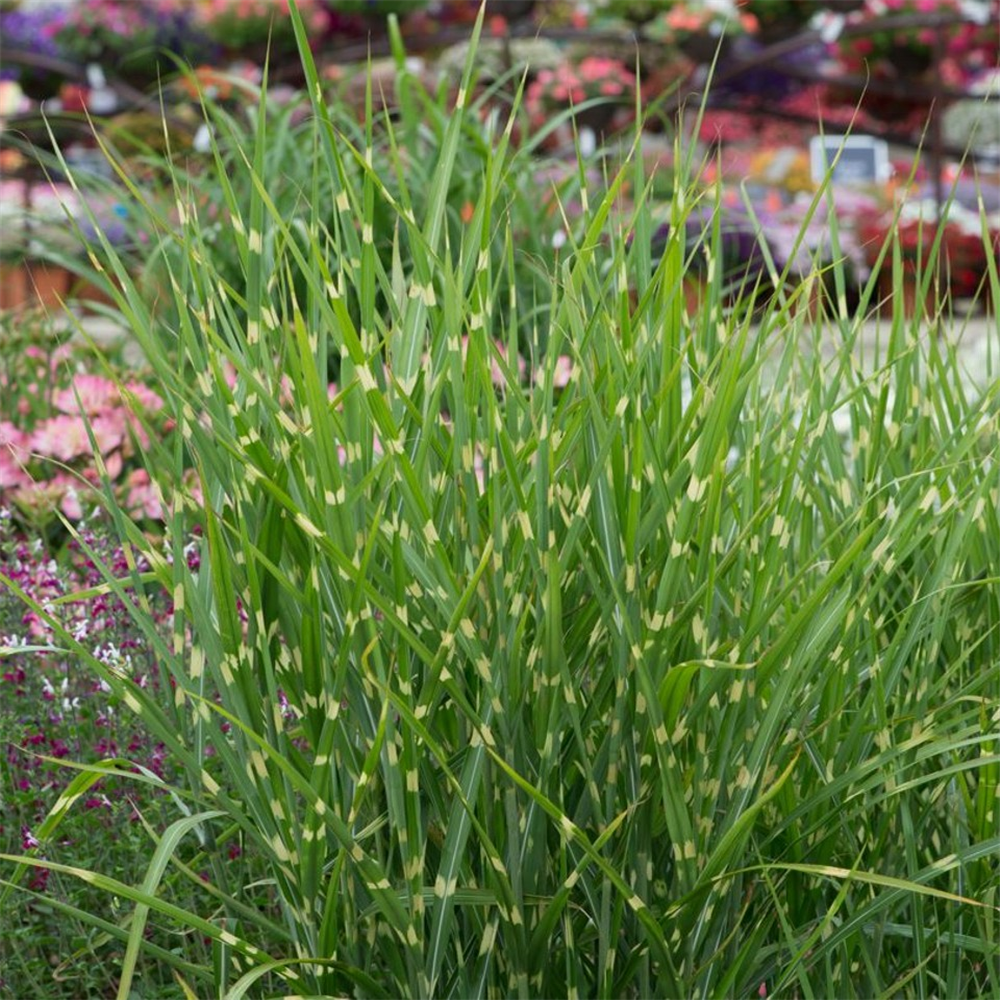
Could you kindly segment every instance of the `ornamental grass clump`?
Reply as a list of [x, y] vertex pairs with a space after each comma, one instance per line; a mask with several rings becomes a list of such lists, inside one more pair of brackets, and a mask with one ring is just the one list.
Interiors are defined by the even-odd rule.
[[[152, 861], [140, 885], [80, 867], [50, 839], [44, 861], [31, 852], [3, 857], [8, 884], [41, 865], [107, 891], [133, 907], [119, 924], [127, 945], [112, 974], [126, 998], [143, 962], [169, 963], [191, 995], [513, 996], [1000, 995], [998, 932], [1000, 609], [997, 453], [1000, 419], [995, 357], [970, 381], [946, 338], [929, 339], [897, 309], [872, 355], [862, 353], [861, 319], [874, 303], [869, 281], [857, 317], [846, 312], [835, 212], [821, 279], [833, 286], [832, 355], [771, 261], [723, 304], [718, 212], [688, 245], [685, 218], [698, 205], [693, 158], [681, 146], [668, 236], [655, 264], [640, 131], [566, 234], [566, 243], [530, 296], [511, 278], [519, 252], [507, 214], [523, 151], [509, 145], [514, 118], [482, 144], [472, 126], [472, 53], [451, 115], [430, 117], [440, 150], [419, 214], [395, 140], [407, 117], [436, 107], [408, 75], [397, 38], [398, 90], [413, 101], [396, 116], [368, 116], [357, 143], [319, 93], [302, 21], [293, 13], [314, 118], [310, 177], [294, 217], [272, 202], [266, 115], [232, 167], [249, 191], [237, 200], [222, 169], [240, 280], [220, 281], [191, 188], [176, 185], [177, 228], [150, 203], [150, 225], [180, 253], [168, 256], [176, 323], [159, 322], [108, 243], [99, 262], [116, 278], [116, 302], [151, 363], [176, 430], [169, 448], [150, 445], [147, 470], [167, 499], [164, 540], [151, 541], [107, 498], [131, 571], [103, 567], [109, 593], [168, 591], [174, 604], [166, 638], [140, 601], [127, 604], [169, 684], [144, 690], [63, 631], [57, 640], [138, 715], [170, 760], [178, 819], [150, 832]], [[192, 856], [236, 837], [255, 864], [253, 881], [219, 861], [207, 873], [205, 905], [177, 901]], [[472, 142], [481, 153], [472, 210], [456, 238], [446, 223], [456, 161]], [[704, 306], [688, 316], [680, 293], [691, 256], [708, 253]], [[145, 950], [147, 925], [179, 932], [180, 955]], [[212, 943], [212, 961], [186, 958], [183, 934]], [[203, 527], [196, 561], [183, 557], [192, 519]], [[333, 222], [309, 191], [331, 184]], [[186, 469], [196, 469], [203, 502], [184, 494]], [[899, 248], [885, 244], [885, 264], [901, 272]], [[339, 359], [336, 392], [328, 394], [329, 360]], [[392, 252], [384, 265], [375, 241], [389, 238]]]

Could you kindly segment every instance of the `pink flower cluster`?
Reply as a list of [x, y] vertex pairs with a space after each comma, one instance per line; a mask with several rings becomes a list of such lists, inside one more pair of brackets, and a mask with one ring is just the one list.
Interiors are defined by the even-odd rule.
[[666, 44], [679, 45], [692, 36], [701, 35], [720, 36], [724, 30], [729, 38], [742, 33], [753, 33], [758, 27], [757, 19], [751, 14], [737, 11], [737, 16], [727, 16], [726, 12], [702, 3], [677, 2], [673, 4], [651, 24], [646, 27], [645, 32], [648, 36]]
[[150, 12], [172, 9], [175, 5], [166, 0], [156, 0], [144, 4], [124, 3], [119, 0], [77, 0], [68, 13], [64, 30], [85, 35], [89, 35], [99, 30], [124, 38], [135, 39], [150, 30]]
[[528, 88], [526, 95], [526, 105], [533, 116], [560, 110], [596, 97], [623, 98], [633, 95], [636, 83], [635, 77], [620, 60], [597, 56], [587, 56], [577, 63], [566, 61], [553, 70], [542, 70]]
[[[207, 33], [219, 43], [232, 50], [246, 45], [267, 43], [270, 34], [272, 41], [289, 40], [292, 34], [288, 0], [200, 0], [195, 9], [197, 18]], [[329, 10], [317, 0], [298, 0], [297, 7], [310, 34], [322, 33], [329, 25]]]
[[120, 487], [120, 497], [128, 509], [149, 518], [161, 518], [164, 511], [145, 470], [137, 461], [137, 451], [150, 445], [149, 429], [158, 434], [169, 430], [169, 424], [162, 419], [163, 399], [145, 384], [133, 378], [120, 383], [101, 375], [76, 372], [65, 378], [66, 366], [72, 351], [61, 347], [48, 357], [38, 347], [28, 347], [25, 355], [34, 365], [32, 382], [0, 373], [0, 391], [18, 395], [9, 419], [0, 419], [0, 494], [7, 503], [36, 519], [57, 508], [70, 519], [80, 519], [91, 502], [97, 499], [94, 489], [102, 481], [98, 456], [109, 479]]

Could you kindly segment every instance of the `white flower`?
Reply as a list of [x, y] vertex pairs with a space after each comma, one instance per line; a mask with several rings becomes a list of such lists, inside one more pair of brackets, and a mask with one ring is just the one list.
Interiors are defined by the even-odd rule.
[[61, 683], [60, 688], [62, 695], [62, 708], [63, 712], [69, 712], [78, 709], [80, 704], [79, 697], [70, 698], [66, 696], [68, 689], [68, 679], [64, 678]]

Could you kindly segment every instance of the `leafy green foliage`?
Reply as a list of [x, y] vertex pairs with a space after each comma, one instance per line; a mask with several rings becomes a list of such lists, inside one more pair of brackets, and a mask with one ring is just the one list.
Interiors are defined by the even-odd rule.
[[[858, 318], [838, 309], [832, 358], [794, 298], [747, 288], [735, 307], [723, 309], [717, 267], [697, 313], [683, 309], [684, 221], [695, 200], [689, 159], [677, 168], [670, 237], [654, 270], [639, 138], [551, 263], [544, 302], [523, 298], [513, 277], [520, 248], [511, 219], [511, 121], [466, 177], [471, 58], [420, 201], [389, 116], [382, 118], [397, 187], [373, 166], [371, 95], [363, 135], [348, 130], [319, 99], [303, 27], [296, 21], [313, 113], [306, 197], [293, 217], [274, 200], [264, 99], [252, 140], [218, 155], [216, 176], [230, 214], [239, 276], [223, 279], [206, 247], [198, 206], [178, 174], [179, 226], [159, 226], [175, 247], [169, 275], [177, 322], [164, 330], [108, 244], [103, 261], [121, 285], [117, 302], [155, 370], [179, 432], [173, 451], [151, 448], [148, 469], [174, 503], [166, 531], [171, 560], [112, 506], [118, 533], [152, 568], [106, 579], [108, 589], [158, 584], [174, 595], [173, 635], [164, 640], [138, 604], [132, 614], [175, 687], [170, 701], [129, 683], [67, 634], [63, 639], [146, 723], [186, 781], [189, 816], [170, 828], [138, 887], [71, 866], [52, 868], [132, 902], [136, 921], [171, 921], [213, 941], [213, 965], [200, 971], [220, 992], [434, 996], [892, 995], [1000, 995], [996, 730], [1000, 718], [998, 382], [967, 383], [952, 348], [896, 314], [874, 360], [859, 361], [866, 288]], [[281, 913], [275, 921], [245, 901], [246, 886], [218, 871], [213, 912], [183, 910], [157, 889], [186, 827], [208, 839], [231, 828], [265, 868]], [[547, 342], [521, 376], [515, 361], [522, 331], [544, 307]], [[461, 228], [450, 225], [449, 192], [466, 182], [474, 210]], [[200, 565], [192, 570], [180, 551], [192, 517], [203, 525]], [[832, 218], [834, 288], [844, 288]], [[200, 497], [183, 482], [188, 465], [199, 470]], [[329, 361], [339, 361], [338, 389], [328, 396]]]

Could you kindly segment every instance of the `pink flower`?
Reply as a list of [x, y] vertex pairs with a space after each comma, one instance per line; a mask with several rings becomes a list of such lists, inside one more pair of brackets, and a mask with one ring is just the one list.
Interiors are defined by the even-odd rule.
[[60, 508], [63, 514], [70, 520], [80, 520], [83, 516], [83, 509], [75, 485], [70, 485], [66, 489], [60, 502]]
[[50, 418], [38, 425], [31, 438], [31, 449], [43, 456], [55, 458], [64, 461], [70, 461], [91, 451], [85, 423], [81, 417], [64, 415]]
[[[495, 357], [491, 356], [491, 380], [494, 386], [500, 389], [505, 389], [508, 384], [507, 376], [503, 368]], [[507, 361], [506, 349], [502, 343], [495, 341], [494, 345], [496, 352], [503, 361]], [[517, 359], [518, 376], [523, 378], [526, 370], [526, 361], [518, 354]], [[461, 344], [463, 361], [467, 357], [469, 345], [469, 336], [463, 336]]]
[[[80, 416], [59, 415], [44, 421], [37, 427], [31, 438], [31, 449], [41, 455], [66, 462], [92, 453], [85, 420]], [[105, 454], [120, 446], [124, 439], [124, 426], [122, 418], [118, 414], [114, 416], [102, 415], [95, 417], [91, 423], [91, 428], [100, 451]]]
[[[102, 455], [107, 455], [122, 444], [125, 439], [125, 430], [124, 421], [119, 410], [112, 414], [106, 414], [95, 417], [91, 425], [97, 445]], [[89, 442], [87, 452], [90, 453]]]
[[28, 460], [28, 435], [21, 431], [8, 421], [0, 419], [0, 490], [7, 490], [27, 484], [31, 481], [22, 467]]
[[146, 412], [151, 413], [159, 412], [164, 407], [164, 401], [157, 393], [142, 383], [131, 381], [124, 386], [126, 393], [134, 399]]
[[[28, 511], [37, 514], [50, 513], [58, 507], [69, 519], [78, 519], [83, 515], [78, 492], [85, 486], [79, 480], [65, 473], [60, 473], [47, 482], [28, 482], [17, 489], [12, 494], [17, 503]], [[34, 635], [41, 635], [44, 631], [40, 623], [30, 630]]]
[[[105, 470], [108, 477], [111, 481], [115, 481], [121, 474], [123, 466], [123, 459], [120, 451], [116, 450], [104, 457]], [[91, 466], [81, 471], [87, 481], [95, 485], [99, 484], [101, 480], [96, 466]]]
[[65, 369], [66, 365], [73, 357], [75, 348], [69, 344], [62, 344], [56, 348], [51, 354], [49, 358], [49, 373], [53, 378], [60, 374]]
[[139, 418], [136, 414], [130, 411], [120, 410], [114, 412], [115, 419], [121, 424], [125, 453], [131, 455], [134, 450], [132, 443], [132, 437], [134, 436], [140, 448], [145, 449], [150, 446], [150, 438]]
[[148, 473], [145, 469], [136, 469], [127, 476], [126, 483], [128, 490], [126, 502], [129, 509], [134, 512], [140, 512], [149, 519], [162, 520], [164, 515], [161, 493], [155, 484], [151, 482]]
[[73, 377], [71, 386], [57, 393], [54, 400], [56, 408], [64, 413], [71, 414], [85, 413], [92, 416], [120, 401], [117, 386], [110, 380], [98, 375], [86, 374], [78, 374]]
[[572, 359], [564, 354], [557, 357], [553, 375], [553, 386], [556, 388], [565, 388], [574, 377], [573, 364]]
[[26, 485], [30, 480], [22, 469], [19, 463], [8, 449], [0, 447], [0, 492]]
[[27, 444], [27, 435], [13, 424], [7, 421], [0, 421], [0, 455], [4, 452], [16, 455], [24, 449]]

